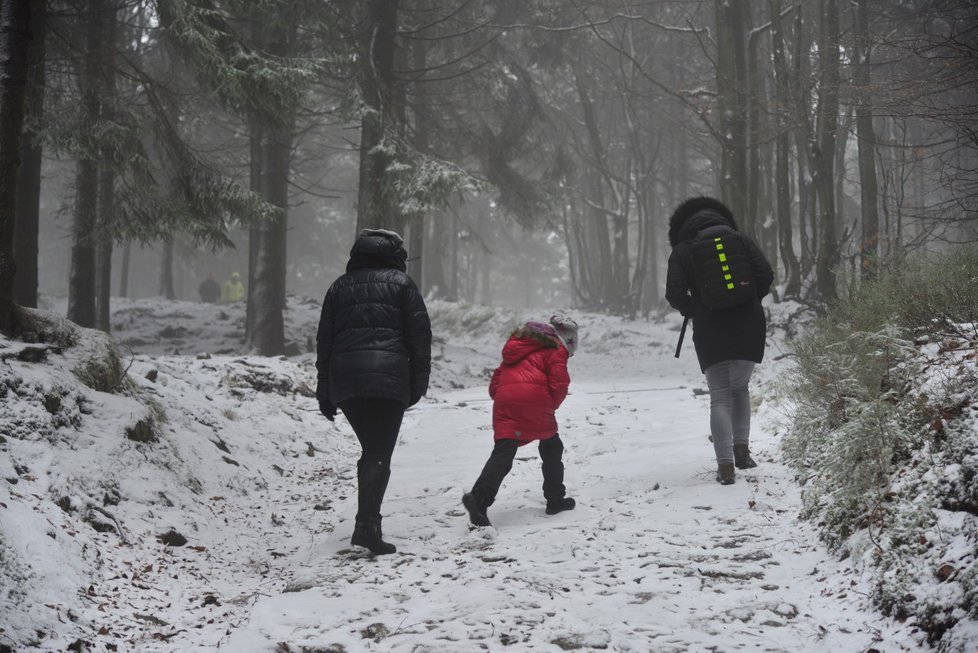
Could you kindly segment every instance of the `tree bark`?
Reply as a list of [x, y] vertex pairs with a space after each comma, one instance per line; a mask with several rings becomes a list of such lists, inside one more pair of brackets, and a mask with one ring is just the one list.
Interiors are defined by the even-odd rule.
[[605, 211], [605, 202], [603, 184], [604, 173], [602, 169], [605, 155], [596, 115], [585, 80], [588, 75], [577, 58], [572, 63], [575, 85], [587, 139], [587, 153], [581, 157], [585, 172], [584, 186], [584, 200], [587, 207], [581, 214], [586, 223], [583, 231], [587, 256], [582, 262], [587, 267], [587, 274], [580, 277], [578, 281], [588, 283], [582, 289], [589, 308], [602, 308], [612, 301], [614, 284], [614, 262], [611, 236]]
[[878, 182], [876, 168], [876, 140], [873, 123], [871, 64], [871, 43], [869, 29], [869, 0], [857, 0], [854, 10], [855, 60], [853, 74], [853, 80], [856, 87], [857, 103], [855, 107], [861, 206], [861, 269], [864, 275], [872, 276], [878, 255], [879, 234]]
[[770, 0], [771, 31], [775, 89], [775, 117], [778, 121], [777, 134], [775, 145], [775, 168], [774, 172], [776, 221], [778, 230], [778, 248], [782, 265], [784, 269], [785, 297], [798, 297], [801, 289], [799, 262], [794, 249], [793, 224], [791, 209], [790, 164], [790, 146], [789, 75], [785, 52], [783, 25], [781, 16], [782, 0]]
[[16, 268], [14, 253], [14, 237], [20, 150], [23, 129], [24, 109], [28, 70], [27, 52], [30, 44], [30, 27], [31, 15], [29, 3], [18, 0], [1, 0], [0, 5], [0, 332], [12, 336], [17, 329], [14, 300], [14, 283]]
[[128, 297], [129, 275], [131, 252], [131, 241], [126, 240], [123, 246], [120, 268], [119, 289], [118, 293], [120, 297]]
[[746, 233], [752, 233], [752, 217], [747, 214], [747, 192], [748, 186], [746, 86], [746, 30], [741, 3], [724, 0], [716, 0], [717, 54], [716, 82], [721, 152], [720, 179], [721, 200], [729, 207], [742, 226]]
[[[254, 236], [249, 266], [251, 270], [248, 289], [248, 311], [250, 328], [246, 337], [251, 350], [262, 356], [278, 356], [285, 352], [284, 319], [287, 267], [286, 263], [289, 181], [294, 133], [294, 115], [284, 116], [262, 116], [257, 150], [260, 160], [257, 165], [253, 162], [252, 169], [260, 178], [259, 190], [264, 200], [279, 208], [278, 215], [257, 225], [253, 231]], [[274, 23], [269, 27], [267, 52], [280, 57], [290, 56], [294, 39], [294, 27]]]
[[[111, 279], [114, 225], [115, 219], [115, 171], [104, 162], [99, 173], [98, 206], [99, 237], [96, 246], [96, 328], [109, 334], [111, 327], [110, 319], [111, 309]], [[118, 29], [116, 18], [116, 0], [108, 0], [112, 8], [104, 22], [104, 38], [106, 45], [100, 65], [100, 116], [109, 120], [115, 119], [112, 113], [115, 100], [116, 90], [114, 60]], [[111, 158], [111, 153], [105, 152], [101, 160], [106, 161]]]
[[366, 228], [396, 228], [397, 216], [387, 190], [387, 168], [391, 158], [385, 146], [385, 134], [396, 132], [388, 126], [395, 120], [398, 113], [393, 104], [393, 65], [399, 0], [366, 0], [367, 14], [360, 35], [360, 92], [364, 104], [361, 128], [357, 222], [357, 231]]
[[38, 135], [43, 119], [44, 85], [44, 56], [46, 33], [46, 2], [29, 3], [31, 12], [30, 21], [30, 42], [26, 53], [29, 67], [23, 139], [21, 146], [21, 165], [17, 190], [17, 199], [15, 233], [16, 251], [15, 301], [22, 306], [36, 307], [38, 298], [38, 239], [41, 180], [42, 151]]
[[840, 249], [837, 240], [836, 221], [837, 217], [834, 175], [838, 124], [840, 75], [839, 48], [839, 15], [838, 0], [821, 0], [822, 13], [819, 56], [819, 71], [820, 87], [816, 109], [817, 125], [814, 149], [816, 165], [814, 172], [814, 184], [819, 203], [819, 224], [821, 235], [816, 263], [816, 286], [822, 300], [831, 301], [836, 297], [835, 268], [840, 256]]
[[[96, 247], [96, 328], [105, 332], [110, 333], [111, 293], [111, 281], [113, 242], [110, 236], [106, 235], [99, 240]], [[99, 175], [99, 219], [104, 223], [113, 219], [114, 193], [115, 176], [113, 171], [103, 167]]]
[[[96, 320], [95, 300], [96, 286], [96, 263], [94, 233], [97, 226], [97, 213], [98, 167], [94, 152], [85, 152], [77, 161], [74, 216], [72, 232], [71, 265], [69, 281], [68, 319], [83, 327], [94, 328]], [[98, 95], [104, 40], [103, 14], [105, 10], [105, 0], [89, 0], [86, 4], [84, 57], [78, 75], [78, 82], [84, 114], [93, 126], [99, 119], [100, 105]]]
[[162, 241], [160, 272], [160, 279], [159, 294], [169, 300], [173, 300], [177, 297], [174, 289], [173, 276], [174, 250], [172, 236], [167, 236]]

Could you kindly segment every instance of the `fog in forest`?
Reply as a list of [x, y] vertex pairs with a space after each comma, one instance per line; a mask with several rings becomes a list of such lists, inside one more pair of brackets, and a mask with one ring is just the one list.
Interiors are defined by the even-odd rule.
[[405, 236], [411, 274], [428, 298], [506, 306], [566, 307], [638, 317], [662, 310], [670, 212], [685, 198], [705, 194], [721, 199], [776, 266], [775, 302], [789, 297], [819, 306], [876, 270], [911, 252], [936, 251], [975, 241], [978, 218], [978, 55], [974, 4], [966, 1], [850, 2], [725, 1], [567, 2], [545, 1], [330, 3], [290, 0], [256, 3], [155, 0], [49, 0], [3, 18], [21, 26], [10, 63], [26, 80], [4, 102], [23, 109], [20, 125], [4, 131], [4, 152], [19, 151], [18, 166], [3, 169], [18, 191], [4, 194], [4, 256], [17, 266], [2, 266], [4, 297], [26, 307], [67, 298], [69, 320], [107, 329], [111, 297], [164, 297], [195, 301], [199, 283], [211, 274], [220, 284], [237, 272], [247, 287], [248, 341], [257, 352], [281, 351], [281, 311], [288, 294], [318, 298], [343, 270], [350, 246], [360, 228], [391, 228]]

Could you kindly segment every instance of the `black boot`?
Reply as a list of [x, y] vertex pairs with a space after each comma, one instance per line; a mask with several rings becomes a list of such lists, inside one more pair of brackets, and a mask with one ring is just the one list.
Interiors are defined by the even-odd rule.
[[495, 442], [493, 450], [483, 469], [470, 492], [463, 495], [462, 502], [468, 512], [470, 521], [475, 526], [479, 527], [492, 526], [486, 514], [488, 507], [494, 503], [496, 496], [505, 477], [510, 472], [518, 447], [517, 440], [504, 439]]
[[735, 466], [739, 469], [748, 469], [757, 467], [757, 463], [751, 457], [748, 444], [744, 443], [735, 443], [733, 446], [734, 452]]
[[540, 441], [539, 450], [542, 462], [543, 481], [543, 488], [544, 496], [547, 502], [546, 514], [551, 515], [561, 512], [574, 509], [576, 505], [575, 500], [566, 496], [566, 489], [563, 482], [564, 476], [564, 467], [562, 461], [563, 445], [558, 434], [548, 439]]
[[723, 485], [735, 484], [735, 468], [734, 463], [719, 463], [716, 480]]
[[351, 538], [351, 545], [356, 546], [361, 546], [366, 548], [376, 555], [391, 554], [396, 552], [396, 547], [392, 544], [383, 541], [383, 536], [380, 522], [366, 522], [358, 521], [355, 526], [353, 534]]
[[477, 527], [486, 527], [491, 525], [486, 513], [486, 509], [478, 500], [476, 495], [473, 491], [472, 493], [465, 493], [462, 498], [462, 502], [468, 513], [471, 524]]
[[576, 505], [575, 499], [568, 497], [563, 497], [563, 498], [552, 500], [548, 500], [546, 510], [546, 514], [551, 515], [561, 512], [574, 509]]
[[380, 510], [390, 475], [389, 463], [379, 460], [362, 460], [358, 461], [358, 510], [354, 532], [351, 538], [351, 545], [365, 547], [375, 554], [390, 554], [396, 552], [396, 546], [383, 541]]

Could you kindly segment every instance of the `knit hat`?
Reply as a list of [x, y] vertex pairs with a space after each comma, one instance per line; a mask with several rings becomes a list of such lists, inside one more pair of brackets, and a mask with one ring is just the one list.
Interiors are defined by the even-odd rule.
[[549, 323], [556, 329], [558, 336], [568, 351], [569, 356], [573, 356], [576, 350], [578, 343], [578, 325], [573, 319], [566, 315], [558, 313], [550, 317]]

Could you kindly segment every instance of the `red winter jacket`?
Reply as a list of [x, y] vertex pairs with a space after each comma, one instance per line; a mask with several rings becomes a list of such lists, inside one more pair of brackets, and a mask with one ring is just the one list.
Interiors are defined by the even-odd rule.
[[522, 445], [535, 440], [548, 439], [557, 433], [556, 411], [566, 397], [570, 380], [567, 368], [568, 352], [558, 339], [532, 329], [525, 327], [516, 331], [504, 345], [502, 364], [494, 371], [488, 391], [493, 400], [493, 418], [494, 440], [515, 439]]

